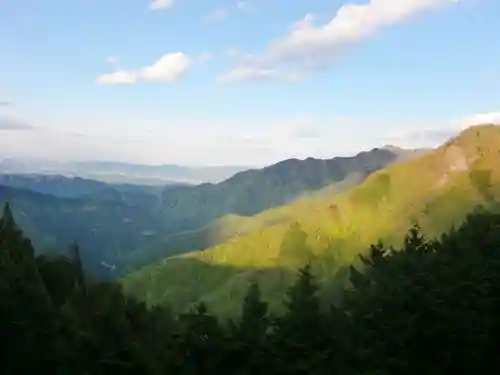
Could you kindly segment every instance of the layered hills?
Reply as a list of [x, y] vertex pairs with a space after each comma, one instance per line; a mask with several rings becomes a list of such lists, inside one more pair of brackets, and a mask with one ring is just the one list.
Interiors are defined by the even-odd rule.
[[151, 193], [155, 194], [159, 193], [163, 190], [163, 186], [140, 185], [124, 183], [111, 184], [96, 180], [77, 177], [70, 177], [56, 174], [52, 175], [36, 174], [11, 174], [5, 173], [0, 175], [0, 186], [6, 186], [21, 189], [30, 190], [38, 193], [52, 195], [61, 198], [100, 197], [107, 197], [115, 195], [117, 193]]
[[161, 186], [172, 183], [189, 183], [193, 184], [205, 182], [217, 183], [226, 179], [239, 172], [249, 168], [240, 166], [212, 166], [192, 167], [173, 164], [153, 165], [134, 164], [123, 162], [101, 161], [58, 161], [39, 159], [27, 159], [8, 157], [0, 158], [0, 173], [7, 174], [31, 174], [52, 176], [57, 175], [68, 176], [77, 176], [83, 178], [96, 180], [108, 183], [123, 184], [121, 183]]
[[[166, 303], [179, 310], [185, 310], [194, 303], [204, 301], [218, 314], [231, 315], [237, 312], [249, 281], [255, 280], [260, 283], [263, 295], [273, 309], [280, 309], [280, 297], [289, 284], [296, 268], [310, 260], [319, 275], [331, 281], [323, 286], [323, 293], [334, 296], [347, 278], [347, 266], [357, 262], [358, 256], [367, 250], [368, 245], [379, 240], [396, 245], [400, 244], [408, 228], [417, 221], [426, 235], [436, 236], [462, 221], [469, 212], [479, 205], [493, 206], [500, 198], [500, 126], [483, 125], [469, 128], [439, 147], [410, 159], [393, 163], [371, 174], [359, 184], [336, 195], [321, 196], [305, 205], [297, 202], [267, 211], [246, 220], [249, 231], [208, 249], [170, 258], [143, 268], [121, 279], [126, 291], [146, 300], [149, 304]], [[282, 217], [279, 221], [270, 225], [261, 225], [262, 221], [273, 217]]]
[[320, 194], [329, 194], [359, 182], [372, 172], [411, 154], [401, 150], [376, 149], [351, 157], [340, 157], [327, 160], [311, 159], [301, 160], [293, 159], [284, 161], [262, 169], [240, 172], [220, 183], [207, 183], [199, 185], [170, 185], [162, 188], [124, 184], [107, 184], [96, 181], [58, 176], [22, 175], [0, 175], [0, 204], [9, 200], [15, 218], [33, 240], [36, 248], [43, 252], [52, 251], [64, 251], [75, 239], [80, 245], [84, 264], [93, 275], [107, 278], [119, 276], [138, 267], [168, 256], [206, 248], [232, 237], [274, 224], [289, 216], [286, 210], [278, 210], [276, 214], [263, 215], [261, 221], [249, 220], [246, 216], [260, 213], [265, 210], [300, 198], [298, 205], [308, 205], [316, 199], [317, 189], [327, 188]]

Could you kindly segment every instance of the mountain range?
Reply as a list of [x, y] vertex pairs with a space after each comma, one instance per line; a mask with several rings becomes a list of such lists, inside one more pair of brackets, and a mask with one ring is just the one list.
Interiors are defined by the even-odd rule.
[[[257, 281], [272, 311], [280, 311], [283, 293], [293, 280], [297, 268], [309, 262], [322, 282], [321, 292], [325, 300], [335, 300], [346, 285], [351, 265], [356, 264], [369, 245], [380, 240], [394, 246], [401, 245], [402, 235], [417, 221], [426, 235], [436, 236], [458, 224], [478, 205], [493, 207], [500, 198], [500, 126], [482, 125], [469, 128], [436, 149], [408, 150], [387, 146], [361, 152], [351, 157], [337, 157], [330, 159], [288, 159], [264, 168], [236, 171], [222, 181], [193, 184], [172, 181], [163, 185], [112, 183], [85, 178], [85, 173], [92, 173], [92, 163], [85, 164], [83, 175], [78, 177], [54, 173], [0, 173], [0, 203], [9, 202], [15, 219], [33, 241], [38, 252], [67, 252], [68, 245], [76, 240], [80, 245], [83, 264], [93, 277], [118, 279], [126, 292], [152, 305], [165, 304], [183, 312], [199, 302], [205, 302], [217, 315], [232, 316], [237, 312], [250, 281]], [[93, 170], [112, 171], [119, 167], [105, 161]], [[124, 168], [131, 172], [144, 166], [129, 165]]]
[[[14, 216], [41, 252], [64, 252], [69, 244], [77, 240], [82, 250], [82, 258], [88, 270], [94, 275], [106, 278], [118, 277], [137, 268], [168, 256], [207, 248], [227, 239], [279, 222], [288, 217], [286, 211], [277, 209], [276, 214], [264, 214], [261, 221], [256, 222], [250, 217], [268, 209], [297, 200], [294, 205], [311, 205], [322, 197], [334, 194], [358, 183], [375, 171], [397, 161], [417, 155], [417, 151], [382, 148], [360, 153], [352, 157], [341, 157], [325, 160], [309, 158], [305, 160], [291, 159], [263, 168], [242, 171], [219, 183], [205, 183], [197, 185], [173, 184], [161, 187], [124, 184], [111, 184], [93, 180], [56, 175], [24, 174], [0, 174], [0, 203], [10, 202]], [[105, 163], [107, 170], [113, 169], [113, 164]]]
[[39, 159], [25, 159], [6, 157], [0, 159], [0, 173], [7, 174], [61, 175], [69, 177], [78, 177], [97, 180], [103, 182], [162, 186], [173, 183], [183, 183], [196, 184], [206, 182], [217, 183], [249, 167], [237, 166], [211, 166], [191, 167], [172, 164], [154, 165], [145, 165], [122, 162], [100, 161], [69, 161], [65, 162]]
[[370, 244], [380, 241], [395, 246], [400, 245], [408, 228], [417, 223], [425, 234], [433, 238], [457, 225], [477, 206], [496, 207], [500, 194], [500, 126], [484, 125], [469, 128], [437, 148], [392, 162], [334, 194], [320, 194], [306, 204], [299, 200], [245, 219], [246, 232], [228, 239], [210, 248], [168, 258], [127, 275], [121, 280], [126, 292], [145, 300], [149, 304], [167, 304], [182, 312], [194, 304], [203, 301], [217, 314], [231, 316], [237, 313], [249, 281], [257, 281], [265, 299], [276, 312], [282, 307], [279, 296], [283, 295], [295, 274], [297, 268], [309, 261], [322, 280], [329, 280], [322, 285], [322, 294], [332, 300], [347, 283], [349, 266], [359, 262], [359, 255], [367, 251]]

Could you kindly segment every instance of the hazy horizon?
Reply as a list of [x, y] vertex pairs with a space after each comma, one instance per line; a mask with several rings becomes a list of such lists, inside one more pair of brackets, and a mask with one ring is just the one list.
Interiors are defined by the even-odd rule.
[[9, 155], [60, 160], [117, 160], [140, 164], [264, 166], [289, 158], [329, 158], [389, 144], [406, 148], [434, 147], [466, 126], [482, 122], [500, 122], [500, 38], [495, 29], [500, 11], [498, 0], [379, 0], [349, 1], [325, 0], [277, 2], [262, 0], [210, 0], [206, 2], [137, 0], [133, 2], [118, 1], [6, 0], [0, 3], [0, 34], [13, 36], [2, 41], [0, 55], [0, 150]]

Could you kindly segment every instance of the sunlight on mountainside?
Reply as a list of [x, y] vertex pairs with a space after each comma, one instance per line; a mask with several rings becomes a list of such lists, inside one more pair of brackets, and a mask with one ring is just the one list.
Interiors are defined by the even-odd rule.
[[[312, 260], [323, 276], [334, 274], [344, 266], [357, 260], [358, 254], [380, 239], [396, 245], [401, 244], [402, 235], [414, 222], [418, 222], [426, 234], [435, 236], [457, 224], [478, 204], [488, 205], [500, 196], [500, 127], [489, 125], [471, 127], [440, 147], [414, 159], [397, 163], [375, 172], [360, 184], [336, 196], [319, 198], [310, 205], [304, 205], [298, 202], [266, 212], [244, 221], [251, 223], [279, 212], [287, 212], [285, 221], [266, 227], [259, 227], [245, 235], [234, 237], [223, 243], [207, 250], [188, 254], [179, 259], [168, 259], [159, 264], [146, 267], [126, 277], [122, 282], [126, 289], [139, 296], [145, 293], [147, 302], [169, 302], [181, 309], [198, 300], [208, 301], [215, 311], [228, 314], [238, 305], [245, 285], [252, 279], [261, 280], [264, 289], [263, 295], [271, 302], [274, 293], [281, 293], [289, 282], [295, 266], [291, 256]], [[286, 238], [297, 238], [297, 232], [304, 232], [306, 244], [297, 243], [297, 255], [283, 248]], [[191, 297], [184, 303], [179, 303], [180, 288], [189, 288]], [[304, 248], [310, 249], [311, 254], [304, 256]]]

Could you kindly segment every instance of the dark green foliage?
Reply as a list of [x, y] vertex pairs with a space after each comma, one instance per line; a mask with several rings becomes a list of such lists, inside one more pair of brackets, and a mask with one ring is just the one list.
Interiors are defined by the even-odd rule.
[[237, 329], [237, 335], [242, 339], [254, 345], [257, 345], [262, 343], [266, 335], [269, 322], [269, 319], [267, 315], [268, 311], [267, 303], [263, 302], [258, 284], [256, 282], [252, 282], [249, 287], [247, 294], [243, 301], [241, 320]]
[[204, 302], [194, 306], [189, 312], [176, 317], [167, 308], [151, 307], [124, 295], [119, 284], [93, 281], [84, 275], [78, 245], [71, 246], [68, 257], [42, 256], [36, 258], [30, 242], [17, 227], [7, 204], [0, 222], [0, 330], [3, 348], [0, 352], [0, 373], [9, 375], [45, 372], [58, 375], [161, 374], [195, 375], [226, 374], [244, 375], [263, 374], [325, 374], [419, 374], [443, 375], [499, 373], [498, 349], [500, 340], [500, 215], [479, 208], [468, 216], [463, 224], [434, 240], [423, 237], [418, 223], [409, 229], [401, 249], [387, 247], [382, 243], [373, 244], [361, 260], [362, 267], [351, 267], [349, 271], [351, 283], [338, 306], [326, 308], [320, 304], [319, 286], [309, 263], [299, 269], [296, 281], [285, 296], [283, 314], [272, 317], [268, 315], [268, 306], [262, 300], [258, 284], [250, 283], [239, 320], [227, 323], [210, 314]]
[[[34, 251], [29, 240], [24, 237], [14, 221], [8, 204], [6, 204], [3, 211], [3, 216], [0, 220], [0, 302], [0, 330], [3, 340], [9, 344], [0, 354], [0, 361], [9, 372], [19, 368], [19, 374], [23, 371], [31, 372], [43, 365], [53, 369], [56, 353], [54, 349], [56, 342], [52, 339], [55, 328], [55, 322], [52, 315], [53, 309], [52, 302], [37, 268], [34, 255]], [[29, 360], [19, 362], [19, 358], [29, 358]]]
[[359, 373], [381, 369], [388, 373], [418, 374], [481, 373], [499, 368], [494, 349], [499, 339], [499, 325], [496, 317], [500, 299], [500, 291], [498, 287], [500, 279], [500, 214], [479, 213], [469, 217], [464, 225], [444, 236], [440, 242], [426, 240], [415, 227], [409, 234], [402, 250], [385, 252], [374, 250], [367, 261], [368, 267], [364, 276], [357, 274], [353, 281], [355, 288], [349, 296], [346, 308], [352, 318], [356, 342], [361, 346], [355, 351]]

